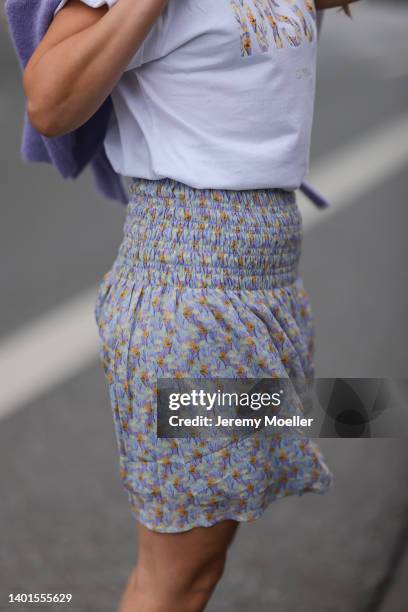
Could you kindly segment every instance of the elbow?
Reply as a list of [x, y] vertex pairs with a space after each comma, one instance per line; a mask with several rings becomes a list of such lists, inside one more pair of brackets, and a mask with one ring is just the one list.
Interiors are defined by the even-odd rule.
[[63, 136], [68, 131], [63, 129], [58, 119], [53, 112], [48, 109], [45, 105], [40, 103], [38, 104], [29, 98], [27, 98], [27, 115], [32, 126], [42, 135], [48, 137]]
[[48, 96], [44, 93], [40, 93], [41, 89], [38, 84], [34, 87], [32, 83], [32, 78], [29, 70], [26, 70], [23, 75], [23, 87], [26, 98], [26, 107], [28, 119], [35, 130], [44, 136], [49, 137], [61, 136], [68, 132], [62, 124], [60, 114], [57, 107], [51, 107], [47, 102]]

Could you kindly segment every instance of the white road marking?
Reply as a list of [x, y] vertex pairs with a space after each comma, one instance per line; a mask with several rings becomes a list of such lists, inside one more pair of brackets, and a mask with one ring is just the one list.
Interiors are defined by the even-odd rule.
[[29, 322], [0, 344], [0, 419], [4, 417], [62, 383], [95, 361], [99, 344], [97, 329], [93, 314], [97, 287], [92, 287], [52, 310], [45, 313], [36, 320]]
[[351, 142], [340, 150], [335, 151], [323, 161], [319, 163], [308, 179], [310, 183], [320, 191], [332, 204], [331, 208], [322, 211], [311, 205], [302, 194], [298, 194], [298, 202], [302, 212], [304, 226], [305, 230], [323, 221], [343, 208], [356, 202], [361, 196], [387, 180], [408, 164], [408, 112], [388, 121], [364, 136]]
[[[92, 287], [35, 320], [28, 323], [5, 339], [0, 346], [0, 420], [71, 378], [97, 359], [99, 344], [96, 324], [93, 316], [97, 287]], [[309, 180], [318, 189], [332, 202], [332, 208], [323, 211], [315, 208], [300, 193], [298, 199], [306, 231], [317, 224], [323, 222], [346, 206], [357, 202], [359, 198], [389, 178], [408, 164], [408, 113], [390, 120], [374, 131], [352, 142], [317, 165]]]

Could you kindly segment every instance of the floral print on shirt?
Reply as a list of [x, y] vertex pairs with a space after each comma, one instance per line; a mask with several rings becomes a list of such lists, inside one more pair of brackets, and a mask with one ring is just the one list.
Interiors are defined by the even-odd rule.
[[264, 53], [277, 49], [282, 49], [286, 47], [299, 47], [305, 42], [311, 42], [315, 40], [316, 34], [315, 24], [316, 20], [316, 12], [313, 0], [228, 0], [239, 29], [240, 36], [241, 56], [251, 56], [255, 48], [260, 52]]

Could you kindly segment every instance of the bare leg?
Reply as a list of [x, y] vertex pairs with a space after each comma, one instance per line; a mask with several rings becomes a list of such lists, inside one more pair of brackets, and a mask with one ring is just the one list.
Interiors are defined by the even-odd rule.
[[132, 572], [119, 607], [118, 612], [201, 612], [208, 602], [223, 572], [228, 548], [233, 538], [239, 523], [228, 519], [209, 528], [199, 527], [183, 533], [169, 534], [154, 532], [138, 523], [138, 557], [137, 564]]

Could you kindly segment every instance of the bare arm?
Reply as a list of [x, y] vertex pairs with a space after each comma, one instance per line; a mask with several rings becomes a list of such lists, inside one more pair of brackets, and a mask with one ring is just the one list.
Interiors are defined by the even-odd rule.
[[91, 8], [77, 0], [72, 0], [56, 15], [41, 42], [25, 67], [23, 78], [23, 85], [27, 100], [27, 111], [31, 122], [38, 131], [47, 136], [62, 135], [79, 127], [93, 115], [110, 93], [166, 5], [167, 0], [120, 0], [110, 9], [103, 7], [97, 9]]

